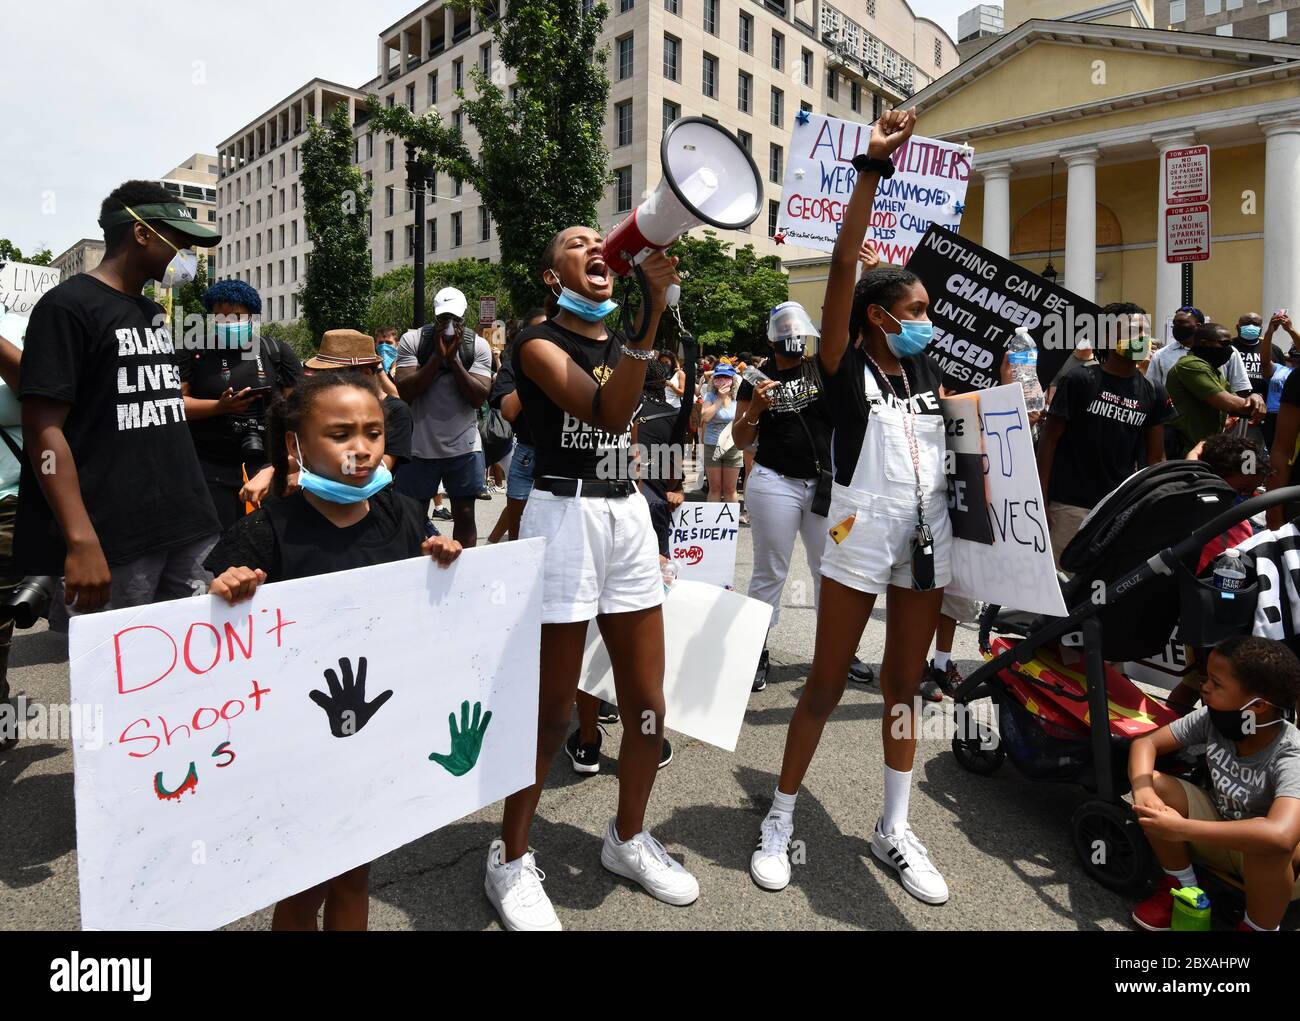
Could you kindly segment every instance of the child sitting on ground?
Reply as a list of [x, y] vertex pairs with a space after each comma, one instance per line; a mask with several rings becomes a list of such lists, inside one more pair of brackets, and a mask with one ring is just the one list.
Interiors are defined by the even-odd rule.
[[[1130, 751], [1129, 768], [1135, 814], [1164, 872], [1158, 892], [1136, 906], [1132, 916], [1140, 927], [1154, 931], [1170, 930], [1173, 908], [1172, 889], [1198, 886], [1191, 858], [1244, 880], [1247, 912], [1239, 929], [1277, 930], [1290, 900], [1300, 895], [1300, 734], [1293, 722], [1300, 691], [1300, 660], [1281, 642], [1251, 636], [1229, 638], [1210, 652], [1206, 679], [1201, 692], [1203, 706], [1171, 724], [1134, 741]], [[1203, 744], [1210, 778], [1210, 791], [1154, 769], [1158, 757]]]

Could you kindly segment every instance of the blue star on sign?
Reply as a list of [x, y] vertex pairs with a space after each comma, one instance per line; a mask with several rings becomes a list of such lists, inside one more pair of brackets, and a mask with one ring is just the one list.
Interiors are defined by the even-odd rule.
[[796, 116], [796, 120], [799, 125], [805, 125], [810, 119], [810, 113], [806, 110], [800, 109]]
[[962, 215], [964, 212], [964, 203], [960, 202], [956, 202], [954, 205], [954, 210], [957, 215]]

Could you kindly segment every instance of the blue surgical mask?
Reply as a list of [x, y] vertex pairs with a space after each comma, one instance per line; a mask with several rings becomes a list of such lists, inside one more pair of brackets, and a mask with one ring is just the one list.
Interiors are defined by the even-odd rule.
[[384, 371], [390, 371], [398, 356], [398, 351], [396, 347], [387, 343], [381, 343], [378, 347], [378, 352], [382, 360]]
[[1239, 327], [1239, 336], [1243, 339], [1251, 342], [1258, 340], [1261, 334], [1261, 326], [1250, 324]]
[[381, 461], [371, 475], [368, 481], [362, 486], [354, 486], [321, 476], [311, 472], [306, 466], [296, 439], [295, 444], [299, 469], [299, 484], [303, 490], [329, 502], [340, 504], [354, 504], [369, 499], [392, 482], [391, 473], [385, 464]]
[[933, 326], [929, 320], [906, 321], [900, 320], [886, 311], [900, 326], [900, 333], [886, 333], [886, 339], [889, 347], [896, 357], [904, 357], [919, 354], [924, 351], [932, 340]]
[[252, 334], [252, 324], [247, 322], [239, 322], [235, 323], [215, 323], [215, 332], [218, 348], [225, 349], [241, 349], [249, 346]]
[[563, 287], [557, 301], [559, 307], [576, 315], [588, 322], [599, 322], [613, 313], [620, 306], [612, 298], [600, 303], [593, 302], [567, 287]]

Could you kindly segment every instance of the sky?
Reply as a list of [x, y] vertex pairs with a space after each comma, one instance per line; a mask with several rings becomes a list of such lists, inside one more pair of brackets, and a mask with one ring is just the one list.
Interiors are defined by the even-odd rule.
[[[0, 146], [0, 233], [28, 254], [48, 246], [56, 256], [82, 237], [99, 237], [98, 208], [105, 195], [125, 179], [159, 177], [196, 152], [213, 153], [218, 143], [315, 76], [355, 87], [375, 76], [377, 33], [419, 6], [419, 0], [194, 0], [184, 3], [143, 0], [109, 4], [96, 0], [44, 0], [30, 4], [6, 3], [0, 50], [0, 75], [7, 87], [5, 139]], [[978, 0], [909, 0], [916, 14], [938, 21], [955, 40], [957, 16]], [[840, 0], [845, 12], [864, 5], [863, 0]]]

